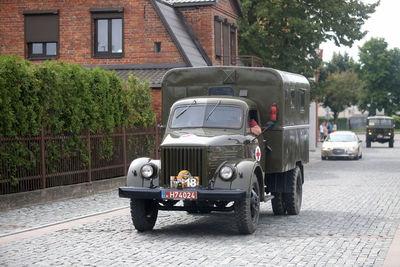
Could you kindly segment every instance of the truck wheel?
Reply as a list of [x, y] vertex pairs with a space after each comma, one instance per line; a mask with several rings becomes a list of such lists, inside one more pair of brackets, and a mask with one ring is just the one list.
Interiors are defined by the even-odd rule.
[[390, 139], [389, 142], [389, 148], [393, 148], [393, 146], [394, 140]]
[[260, 195], [259, 184], [256, 178], [252, 183], [250, 194], [245, 200], [236, 201], [234, 205], [235, 217], [238, 228], [241, 234], [250, 234], [254, 232], [257, 226], [259, 218], [260, 204]]
[[283, 199], [283, 194], [280, 192], [276, 192], [271, 194], [275, 197], [271, 200], [272, 208], [274, 215], [285, 215], [286, 213], [286, 211]]
[[371, 147], [371, 141], [367, 140], [366, 143], [366, 147], [369, 148]]
[[135, 228], [139, 231], [143, 231], [152, 230], [154, 226], [157, 219], [158, 213], [158, 203], [154, 200], [135, 199], [131, 199], [130, 208], [131, 206], [131, 217]]
[[283, 198], [284, 196], [284, 201], [285, 205], [288, 215], [298, 215], [300, 211], [302, 202], [302, 178], [300, 169], [297, 165], [296, 168], [289, 171], [288, 170], [287, 177], [288, 181], [287, 179], [288, 186], [290, 189], [290, 193], [284, 193]]

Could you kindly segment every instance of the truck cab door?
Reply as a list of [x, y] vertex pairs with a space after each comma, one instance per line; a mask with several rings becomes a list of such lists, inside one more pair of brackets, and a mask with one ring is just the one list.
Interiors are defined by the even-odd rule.
[[253, 138], [256, 136], [257, 131], [252, 130], [252, 125], [257, 124], [257, 128], [258, 126], [260, 132], [261, 130], [260, 124], [261, 125], [260, 117], [257, 110], [250, 110], [247, 119], [247, 123], [248, 127], [246, 129], [248, 135], [249, 133], [252, 137], [251, 140], [253, 141], [249, 143], [250, 148], [251, 158], [255, 159], [260, 165], [263, 169], [264, 170], [266, 154], [265, 143], [264, 139], [263, 134], [259, 135], [257, 139]]

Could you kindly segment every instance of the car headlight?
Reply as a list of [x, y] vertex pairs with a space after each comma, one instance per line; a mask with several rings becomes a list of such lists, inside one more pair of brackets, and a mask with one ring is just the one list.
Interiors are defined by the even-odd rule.
[[234, 173], [234, 169], [230, 166], [226, 165], [221, 168], [219, 173], [221, 178], [225, 180], [228, 180], [232, 178]]
[[143, 165], [141, 169], [141, 173], [142, 177], [146, 178], [150, 178], [154, 173], [154, 167], [152, 165], [148, 164], [144, 165]]

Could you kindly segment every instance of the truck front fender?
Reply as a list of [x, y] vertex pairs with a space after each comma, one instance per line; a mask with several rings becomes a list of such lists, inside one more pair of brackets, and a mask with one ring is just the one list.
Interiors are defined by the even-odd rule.
[[235, 167], [235, 177], [230, 181], [225, 181], [220, 178], [217, 173], [217, 178], [215, 181], [214, 188], [229, 189], [234, 190], [236, 189], [245, 190], [249, 195], [250, 191], [250, 187], [253, 177], [258, 179], [259, 186], [261, 191], [260, 194], [263, 200], [264, 194], [264, 189], [263, 172], [258, 162], [250, 160], [244, 160], [236, 163], [228, 162], [224, 164], [229, 164]]
[[240, 189], [245, 190], [249, 195], [251, 186], [252, 178], [257, 178], [261, 192], [260, 192], [262, 199], [264, 196], [264, 191], [263, 172], [258, 162], [249, 160], [245, 160], [240, 162], [236, 165], [237, 171], [237, 175], [236, 179], [233, 180], [231, 184], [231, 189]]
[[[155, 160], [145, 157], [141, 158], [139, 158], [132, 161], [130, 165], [129, 169], [127, 173], [127, 186], [130, 187], [143, 187], [158, 186], [159, 184], [159, 176], [161, 168], [161, 164], [160, 160]], [[150, 178], [146, 178], [142, 177], [141, 173], [141, 169], [144, 164], [151, 164], [155, 170], [154, 176]]]

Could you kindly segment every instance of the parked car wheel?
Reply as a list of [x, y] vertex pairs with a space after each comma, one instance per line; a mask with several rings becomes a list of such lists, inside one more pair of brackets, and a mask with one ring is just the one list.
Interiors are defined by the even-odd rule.
[[158, 213], [158, 205], [155, 200], [139, 199], [131, 199], [130, 207], [131, 209], [131, 216], [134, 227], [139, 231], [145, 231], [152, 230], [154, 226], [157, 219]]

